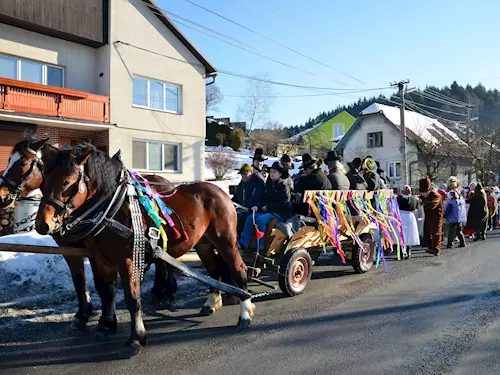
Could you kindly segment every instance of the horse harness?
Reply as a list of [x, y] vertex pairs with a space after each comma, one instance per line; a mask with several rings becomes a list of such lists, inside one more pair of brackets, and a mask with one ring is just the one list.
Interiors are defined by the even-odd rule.
[[28, 152], [34, 155], [34, 158], [30, 164], [29, 168], [21, 177], [19, 183], [14, 182], [14, 181], [8, 178], [3, 176], [1, 177], [4, 182], [14, 190], [14, 194], [21, 194], [22, 190], [27, 182], [27, 177], [32, 173], [35, 166], [42, 172], [42, 178], [43, 176], [43, 167], [44, 165], [42, 159], [38, 155], [36, 151], [30, 148], [26, 148]]

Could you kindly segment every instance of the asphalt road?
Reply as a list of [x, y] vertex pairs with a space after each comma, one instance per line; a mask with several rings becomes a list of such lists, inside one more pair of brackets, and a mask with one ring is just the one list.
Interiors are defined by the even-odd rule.
[[175, 312], [161, 311], [147, 315], [146, 324], [149, 334], [149, 345], [138, 357], [127, 361], [117, 360], [117, 355], [128, 334], [127, 314], [123, 310], [118, 318], [121, 322], [119, 334], [106, 343], [93, 345], [87, 336], [81, 337], [67, 331], [64, 324], [47, 323], [37, 327], [20, 327], [13, 333], [0, 337], [0, 374], [28, 374], [58, 375], [67, 374], [201, 374], [205, 375], [314, 374], [424, 374], [483, 375], [500, 373], [500, 360], [497, 354], [500, 348], [500, 230], [490, 235], [488, 240], [462, 249], [443, 250], [442, 256], [434, 257], [417, 250], [410, 261], [388, 261], [389, 273], [380, 268], [363, 275], [355, 275], [350, 267], [340, 266], [325, 257], [315, 269], [314, 278], [304, 295], [286, 299], [278, 294], [256, 302], [257, 310], [252, 327], [246, 332], [234, 331], [240, 309], [236, 306], [225, 307], [213, 317], [199, 317], [196, 312], [203, 302], [199, 294], [193, 294], [193, 300]]

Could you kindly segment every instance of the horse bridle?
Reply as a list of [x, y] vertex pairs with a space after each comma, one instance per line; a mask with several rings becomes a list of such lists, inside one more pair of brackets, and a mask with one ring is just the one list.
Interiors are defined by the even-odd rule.
[[78, 181], [71, 186], [77, 185], [77, 189], [75, 193], [71, 195], [69, 199], [65, 203], [55, 198], [49, 197], [44, 195], [41, 200], [41, 204], [48, 204], [54, 207], [56, 211], [57, 217], [64, 218], [68, 213], [70, 208], [76, 208], [72, 204], [77, 195], [81, 192], [80, 189], [81, 184], [84, 183], [88, 193], [90, 190], [88, 184], [89, 178], [85, 175], [83, 167], [79, 167], [79, 174]]
[[42, 159], [38, 156], [36, 151], [28, 147], [27, 151], [35, 156], [30, 165], [29, 169], [21, 176], [19, 183], [17, 183], [10, 179], [4, 176], [0, 177], [2, 181], [14, 190], [14, 194], [21, 194], [24, 187], [27, 182], [27, 177], [29, 177], [33, 171], [35, 166], [37, 166], [41, 173], [43, 178], [43, 163]]

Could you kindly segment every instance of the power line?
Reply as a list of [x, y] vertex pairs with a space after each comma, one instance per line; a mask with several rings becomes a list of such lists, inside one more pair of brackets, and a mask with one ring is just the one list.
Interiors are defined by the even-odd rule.
[[410, 102], [406, 102], [405, 105], [410, 109], [413, 111], [436, 120], [438, 120], [450, 123], [453, 123], [457, 122], [443, 117], [438, 116], [432, 113], [422, 109], [414, 105], [415, 104], [412, 100], [410, 104]]
[[252, 33], [259, 36], [280, 46], [301, 56], [319, 64], [341, 74], [359, 82], [364, 84], [366, 83], [357, 78], [320, 61], [309, 56], [299, 51], [269, 37], [245, 26], [222, 15], [209, 9], [190, 0], [183, 0], [189, 3], [212, 14]]
[[435, 96], [440, 97], [451, 102], [456, 102], [454, 103], [459, 104], [467, 106], [469, 104], [458, 100], [454, 98], [449, 97], [432, 89], [427, 88], [423, 91], [426, 92], [427, 92]]
[[425, 107], [430, 109], [439, 111], [450, 114], [467, 117], [467, 114], [456, 112], [444, 110], [436, 107], [430, 106], [415, 102], [412, 99], [412, 103], [420, 107]]
[[[172, 16], [180, 19], [191, 24], [208, 31], [240, 44], [246, 47], [259, 52], [260, 53], [256, 53], [244, 48], [242, 48], [234, 44], [221, 39], [209, 34], [202, 32], [202, 31], [187, 25], [175, 19], [170, 20], [176, 23], [181, 24], [216, 39], [246, 51], [286, 66], [306, 73], [311, 75], [318, 76], [318, 75], [326, 77], [334, 82], [344, 86], [348, 86], [345, 83], [337, 81], [330, 76], [323, 74], [318, 74], [305, 69], [305, 68], [299, 66], [293, 65], [286, 60], [279, 57], [259, 48], [246, 43], [220, 32], [202, 25], [187, 18], [181, 16], [161, 8], [157, 8], [144, 0], [121, 0], [130, 3], [131, 1], [140, 2], [144, 5], [150, 8], [153, 13], [161, 16], [165, 16], [158, 11], [158, 9]], [[261, 55], [263, 54], [268, 55], [268, 56]]]
[[[351, 93], [354, 89], [346, 88], [320, 87], [314, 86], [301, 85], [283, 82], [269, 80], [234, 72], [221, 69], [216, 70], [218, 73], [245, 79], [258, 81], [276, 85], [297, 88], [301, 89], [333, 91], [337, 91], [344, 90]], [[123, 45], [140, 50], [177, 61], [183, 63], [191, 65], [202, 66], [202, 64], [188, 61], [184, 60], [168, 55], [164, 54], [148, 49], [125, 42], [118, 41], [114, 43], [119, 45]], [[385, 88], [377, 88], [373, 89], [366, 89], [372, 91], [380, 90]]]
[[422, 97], [426, 99], [431, 100], [438, 103], [461, 108], [467, 108], [467, 106], [461, 105], [444, 100], [438, 97], [436, 97], [430, 94], [422, 92], [417, 90], [418, 91], [414, 91], [410, 94], [414, 94]]
[[[333, 96], [343, 96], [341, 95], [360, 93], [374, 91], [378, 91], [382, 90], [391, 89], [391, 87], [384, 87], [382, 88], [378, 88], [359, 90], [347, 91], [343, 92], [323, 93], [319, 94], [299, 95], [281, 95], [263, 96], [266, 98], [289, 98], [298, 97], [296, 98], [303, 97], [310, 97]], [[242, 95], [224, 95], [224, 97], [229, 97], [246, 98], [250, 96]]]

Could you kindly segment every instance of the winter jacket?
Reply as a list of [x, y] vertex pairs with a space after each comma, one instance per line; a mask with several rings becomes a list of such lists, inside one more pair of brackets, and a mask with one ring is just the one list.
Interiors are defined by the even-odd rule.
[[346, 175], [349, 181], [350, 185], [350, 190], [367, 190], [368, 185], [366, 181], [362, 175], [356, 170], [355, 169], [351, 169]]
[[265, 190], [265, 183], [263, 179], [259, 175], [254, 173], [247, 182], [244, 188], [243, 199], [241, 204], [246, 207], [250, 208], [255, 206], [261, 208], [263, 202]]
[[491, 195], [487, 197], [487, 204], [490, 216], [494, 214], [498, 205], [496, 200], [494, 196], [492, 195]]
[[478, 191], [476, 190], [470, 199], [466, 202], [470, 204], [470, 205], [467, 217], [466, 229], [478, 230], [482, 228], [486, 224], [488, 217], [488, 209], [486, 201], [486, 197], [485, 193], [480, 190]]
[[263, 204], [266, 208], [266, 213], [272, 213], [276, 214], [285, 221], [294, 214], [294, 213], [291, 207], [291, 191], [289, 186], [285, 180], [281, 179], [274, 181], [269, 178], [266, 183], [265, 195]]
[[232, 199], [232, 201], [238, 204], [243, 205], [246, 187], [248, 182], [240, 181], [241, 182], [237, 185], [235, 193]]
[[293, 181], [293, 185], [295, 189], [298, 185], [299, 182], [303, 176], [303, 170], [301, 170], [296, 174], [294, 175], [292, 179]]
[[322, 169], [314, 169], [310, 174], [301, 178], [296, 188], [296, 192], [302, 194], [307, 190], [331, 190], [332, 187], [330, 182], [325, 174]]
[[350, 184], [349, 180], [345, 174], [340, 171], [336, 169], [332, 169], [328, 175], [328, 180], [330, 181], [332, 189], [335, 190], [349, 190], [350, 186]]
[[403, 211], [408, 211], [412, 212], [416, 210], [417, 208], [417, 199], [413, 196], [405, 197], [401, 195], [400, 194], [397, 198], [398, 205], [400, 210]]
[[383, 179], [381, 179], [377, 172], [370, 172], [369, 173], [365, 173], [364, 177], [367, 183], [367, 190], [372, 191], [378, 190], [387, 188], [386, 187], [386, 186]]
[[467, 213], [465, 200], [461, 199], [452, 199], [445, 202], [445, 208], [444, 217], [447, 223], [465, 223], [467, 220]]

